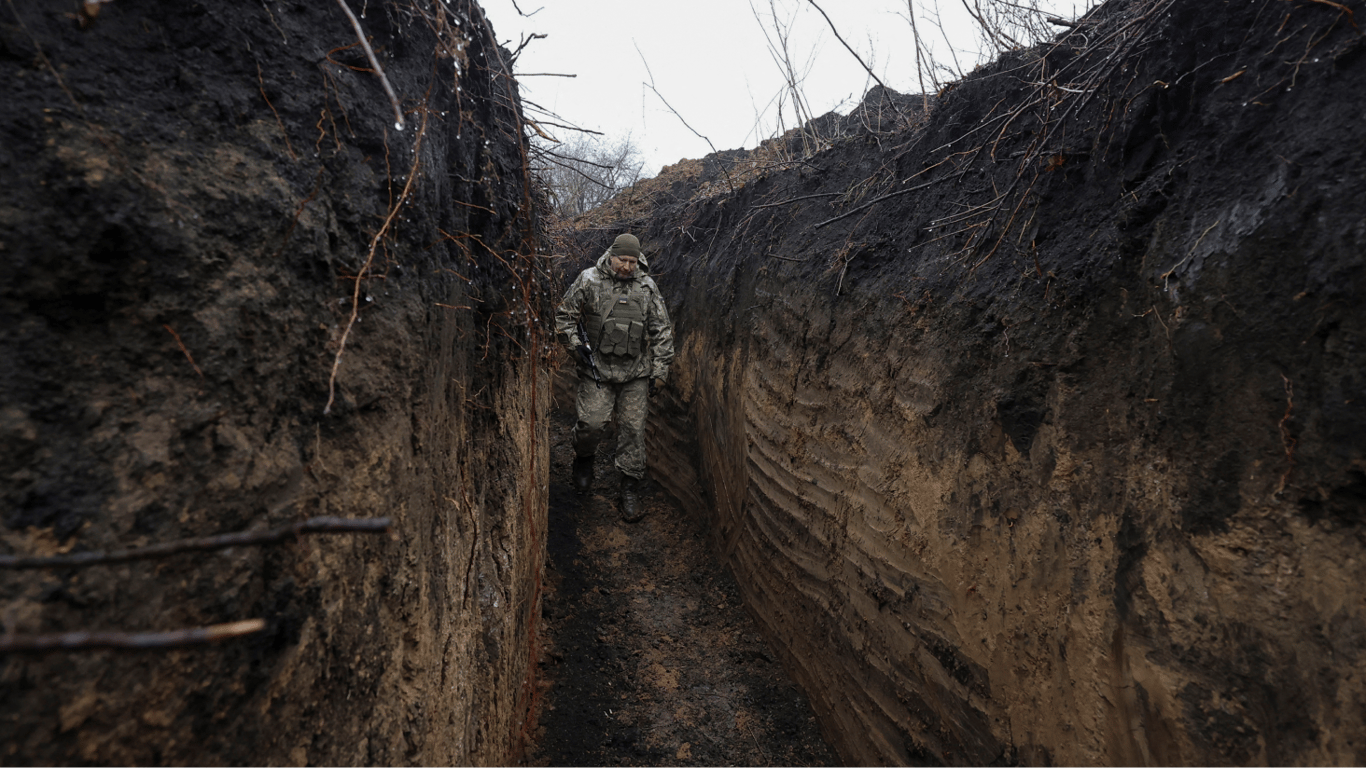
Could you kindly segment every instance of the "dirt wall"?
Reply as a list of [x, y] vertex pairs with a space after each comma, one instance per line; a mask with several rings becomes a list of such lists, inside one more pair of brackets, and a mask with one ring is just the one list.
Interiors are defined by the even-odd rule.
[[138, 652], [104, 650], [0, 655], [0, 752], [5, 763], [488, 764], [516, 759], [529, 712], [544, 528], [548, 387], [538, 362], [535, 232], [515, 86], [478, 7], [463, 1], [351, 3], [403, 109], [403, 127], [338, 3], [107, 2], [93, 19], [56, 0], [0, 7], [0, 176], [0, 351], [1, 552], [34, 555], [121, 549], [232, 531], [263, 529], [317, 516], [392, 518], [389, 535], [308, 536], [274, 547], [244, 547], [101, 567], [3, 572], [0, 607], [5, 632], [22, 635], [89, 630], [143, 633], [262, 618], [265, 631], [213, 646]]
[[682, 452], [652, 451], [652, 472], [708, 520], [758, 619], [812, 699], [830, 739], [848, 763], [1353, 764], [1362, 762], [1366, 611], [1359, 587], [1365, 577], [1366, 401], [1363, 397], [1366, 161], [1359, 138], [1366, 76], [1359, 3], [1110, 2], [1052, 45], [1007, 56], [942, 95], [926, 121], [896, 133], [859, 136], [730, 193], [697, 197], [664, 184], [608, 225], [641, 233], [676, 322], [680, 354], [653, 440], [695, 435]]

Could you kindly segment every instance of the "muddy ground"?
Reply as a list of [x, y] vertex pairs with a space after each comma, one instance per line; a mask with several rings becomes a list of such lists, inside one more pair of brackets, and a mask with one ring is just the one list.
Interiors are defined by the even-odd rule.
[[683, 510], [655, 484], [648, 484], [644, 498], [647, 516], [635, 525], [621, 521], [617, 504], [618, 483], [608, 439], [599, 450], [594, 490], [582, 496], [573, 489], [570, 476], [572, 415], [559, 407], [552, 423], [549, 552], [544, 603], [541, 713], [529, 765], [836, 765], [839, 758], [823, 740], [808, 702], [764, 644], [743, 605], [735, 581], [710, 552], [701, 523]]

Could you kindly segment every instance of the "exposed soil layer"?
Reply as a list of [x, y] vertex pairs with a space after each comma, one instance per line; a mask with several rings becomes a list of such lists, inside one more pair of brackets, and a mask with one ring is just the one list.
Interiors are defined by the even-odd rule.
[[844, 134], [830, 148], [730, 190], [704, 162], [691, 177], [656, 179], [593, 218], [582, 249], [596, 254], [617, 230], [641, 235], [676, 324], [679, 358], [651, 438], [683, 449], [651, 451], [652, 472], [700, 516], [774, 649], [803, 686], [840, 757], [849, 763], [1361, 764], [1366, 754], [1366, 377], [1366, 121], [1366, 6], [1361, 2], [1131, 0], [1107, 3], [1051, 44], [1010, 54], [957, 85], [895, 132]]
[[550, 403], [527, 314], [538, 306], [532, 217], [515, 88], [478, 6], [459, 0], [372, 0], [352, 3], [406, 114], [403, 131], [350, 23], [335, 2], [202, 3], [170, 0], [85, 4], [101, 11], [92, 21], [66, 0], [0, 3], [0, 360], [0, 553], [33, 555], [118, 550], [234, 531], [269, 528], [316, 516], [392, 518], [389, 536], [314, 536], [274, 547], [245, 547], [102, 567], [0, 573], [0, 621], [7, 636], [97, 630], [140, 634], [260, 618], [265, 631], [214, 646], [136, 653], [85, 651], [0, 657], [0, 762], [55, 764], [496, 764], [516, 757], [531, 700], [545, 499], [544, 413]]
[[652, 484], [647, 484], [645, 519], [630, 525], [620, 519], [617, 502], [618, 477], [611, 465], [610, 438], [599, 452], [594, 491], [579, 495], [570, 480], [572, 401], [557, 412], [552, 428], [549, 551], [544, 610], [543, 697], [538, 732], [528, 758], [533, 765], [835, 765], [838, 758], [821, 738], [809, 703], [762, 641], [733, 580], [711, 551], [701, 522]]

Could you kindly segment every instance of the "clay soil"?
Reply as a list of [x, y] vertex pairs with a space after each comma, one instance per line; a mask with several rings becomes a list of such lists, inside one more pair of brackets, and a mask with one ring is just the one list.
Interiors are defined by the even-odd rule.
[[530, 765], [836, 765], [839, 758], [823, 740], [808, 702], [764, 644], [750, 615], [744, 610], [735, 581], [710, 552], [702, 526], [652, 483], [645, 491], [646, 518], [633, 525], [621, 521], [617, 505], [618, 479], [612, 464], [610, 436], [598, 453], [594, 490], [582, 496], [574, 491], [570, 477], [572, 416], [558, 408], [552, 426], [549, 552], [545, 597], [540, 724], [527, 758]]

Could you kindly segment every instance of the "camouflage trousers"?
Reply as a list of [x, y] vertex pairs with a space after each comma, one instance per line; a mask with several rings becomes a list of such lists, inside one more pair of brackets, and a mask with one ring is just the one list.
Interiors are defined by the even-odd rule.
[[615, 465], [624, 474], [636, 479], [644, 478], [646, 466], [645, 445], [645, 424], [648, 411], [648, 378], [638, 378], [622, 383], [607, 383], [597, 384], [589, 377], [580, 377], [576, 402], [577, 421], [573, 431], [574, 450], [577, 456], [593, 456], [615, 411], [617, 427], [617, 441]]

